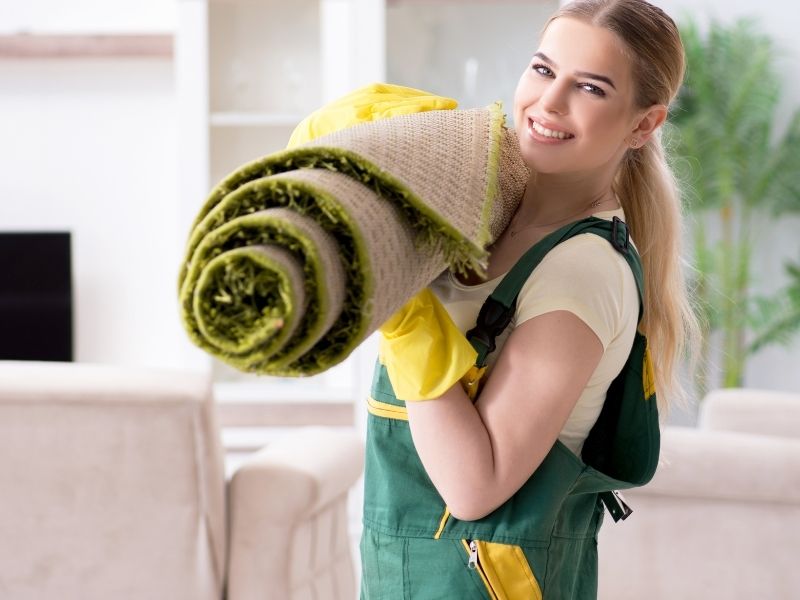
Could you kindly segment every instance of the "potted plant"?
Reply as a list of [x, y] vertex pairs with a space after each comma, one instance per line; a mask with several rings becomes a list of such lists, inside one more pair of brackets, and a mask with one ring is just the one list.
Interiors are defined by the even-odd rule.
[[[687, 187], [688, 203], [693, 216], [690, 232], [695, 257], [692, 284], [704, 329], [696, 387], [699, 399], [712, 387], [741, 386], [747, 358], [765, 345], [788, 341], [800, 328], [800, 262], [785, 262], [788, 284], [773, 296], [760, 295], [753, 287], [753, 249], [781, 215], [800, 212], [800, 110], [795, 110], [785, 130], [777, 131], [781, 79], [774, 65], [776, 50], [773, 41], [759, 30], [754, 20], [743, 19], [727, 25], [712, 21], [705, 32], [693, 21], [680, 28], [687, 54], [687, 74], [671, 116], [672, 126], [664, 134], [680, 179]], [[719, 354], [720, 381], [711, 379], [711, 366]], [[785, 256], [774, 256], [774, 260], [787, 261]]]

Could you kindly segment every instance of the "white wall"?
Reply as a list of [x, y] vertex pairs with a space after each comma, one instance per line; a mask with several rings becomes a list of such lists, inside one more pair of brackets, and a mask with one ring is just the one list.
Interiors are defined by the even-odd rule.
[[[172, 60], [61, 59], [0, 59], [0, 222], [0, 230], [70, 230], [73, 234], [73, 278], [75, 294], [75, 357], [77, 361], [143, 365], [205, 367], [205, 361], [190, 347], [177, 319], [176, 286], [177, 270], [188, 224], [178, 223], [176, 112]], [[175, 4], [164, 0], [73, 1], [67, 11], [58, 1], [5, 2], [0, 5], [0, 27], [3, 33], [26, 31], [55, 33], [168, 32], [174, 27]]]
[[0, 128], [5, 142], [0, 147], [0, 227], [4, 230], [72, 230], [76, 333], [76, 357], [77, 361], [144, 364], [180, 364], [182, 334], [177, 327], [175, 285], [181, 240], [177, 234], [177, 163], [171, 62], [165, 61], [50, 60], [46, 61], [0, 61]]
[[68, 4], [61, 0], [27, 0], [23, 1], [5, 0], [0, 4], [0, 33], [16, 33], [26, 31], [40, 33], [119, 33], [170, 32], [174, 30], [176, 19], [176, 4], [174, 0], [69, 0]]

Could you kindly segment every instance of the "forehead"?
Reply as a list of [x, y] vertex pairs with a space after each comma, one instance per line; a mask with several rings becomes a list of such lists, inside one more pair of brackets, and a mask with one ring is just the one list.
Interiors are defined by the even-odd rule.
[[629, 87], [631, 72], [630, 60], [626, 54], [624, 44], [615, 33], [607, 29], [589, 24], [573, 18], [561, 17], [550, 23], [543, 35], [538, 49], [555, 62], [559, 70], [588, 72], [607, 76], [615, 82], [618, 90]]

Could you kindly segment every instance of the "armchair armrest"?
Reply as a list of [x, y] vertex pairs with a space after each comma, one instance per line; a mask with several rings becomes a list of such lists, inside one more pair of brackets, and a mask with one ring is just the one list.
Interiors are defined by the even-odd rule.
[[635, 513], [627, 521], [603, 525], [599, 537], [599, 600], [646, 598], [789, 598], [800, 584], [796, 561], [800, 544], [800, 439], [669, 426], [662, 429], [662, 462], [650, 484], [625, 493]]
[[263, 448], [238, 468], [232, 477], [230, 487], [231, 511], [248, 522], [248, 529], [261, 520], [277, 523], [287, 523], [312, 514], [339, 496], [346, 493], [359, 477], [364, 467], [364, 450], [362, 442], [355, 433], [318, 428], [304, 428]]
[[800, 440], [724, 431], [710, 431], [701, 429], [666, 426], [662, 432], [662, 462], [651, 482], [638, 490], [637, 494], [692, 498], [732, 500], [750, 502], [775, 502], [785, 504], [800, 504]]
[[354, 596], [354, 578], [347, 524], [347, 492], [360, 477], [364, 464], [364, 449], [362, 440], [356, 433], [322, 428], [304, 428], [269, 445], [257, 453], [234, 472], [229, 488], [230, 524], [230, 551], [228, 600], [265, 600], [269, 598], [290, 598], [307, 587], [319, 586], [322, 594], [332, 594], [332, 587], [340, 590], [341, 597]]
[[800, 394], [785, 392], [735, 388], [715, 390], [707, 395], [702, 404], [699, 420], [699, 425], [702, 429], [734, 431], [752, 433], [764, 435], [800, 438]]

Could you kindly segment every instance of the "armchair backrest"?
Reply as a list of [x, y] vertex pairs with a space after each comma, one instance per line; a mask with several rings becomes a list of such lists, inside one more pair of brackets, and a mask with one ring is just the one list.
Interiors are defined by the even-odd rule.
[[209, 380], [205, 376], [159, 370], [65, 363], [0, 362], [0, 597], [21, 600], [56, 598], [63, 600], [221, 599], [226, 555], [223, 458], [214, 416]]
[[711, 391], [702, 402], [699, 418], [699, 425], [702, 429], [732, 431], [782, 437], [800, 438], [800, 394], [787, 392], [750, 389], [731, 388]]

